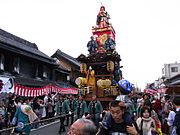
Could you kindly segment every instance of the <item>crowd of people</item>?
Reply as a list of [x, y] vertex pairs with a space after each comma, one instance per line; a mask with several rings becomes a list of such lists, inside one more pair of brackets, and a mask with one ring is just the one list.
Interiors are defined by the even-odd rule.
[[[180, 96], [161, 95], [158, 93], [151, 95], [146, 93], [136, 94], [131, 93], [127, 95], [121, 95], [115, 100], [109, 103], [109, 107], [104, 113], [104, 109], [102, 107], [101, 102], [97, 100], [95, 95], [93, 95], [92, 100], [89, 104], [87, 109], [88, 109], [87, 115], [84, 114], [84, 118], [78, 119], [71, 127], [67, 135], [74, 135], [72, 134], [81, 135], [85, 135], [83, 134], [90, 135], [118, 135], [122, 134], [124, 135], [128, 134], [135, 135], [160, 135], [164, 134], [169, 135], [180, 135]], [[94, 122], [94, 127], [93, 125], [91, 122]], [[88, 126], [81, 126], [83, 124]], [[79, 126], [80, 126], [79, 128], [74, 128]]]
[[[153, 95], [145, 93], [134, 94], [132, 92], [126, 95], [121, 95], [117, 97], [114, 101], [108, 103], [108, 107], [104, 108], [103, 107], [100, 101], [98, 101], [96, 95], [92, 95], [92, 100], [88, 102], [84, 100], [82, 95], [64, 95], [56, 93], [47, 95], [43, 97], [36, 97], [32, 98], [22, 97], [18, 97], [12, 93], [6, 98], [0, 101], [0, 129], [6, 128], [14, 126], [18, 123], [21, 127], [19, 132], [29, 135], [31, 128], [38, 128], [38, 126], [45, 123], [41, 122], [33, 123], [40, 120], [48, 119], [59, 115], [60, 123], [59, 133], [65, 132], [67, 128], [64, 127], [69, 127], [67, 135], [105, 135], [114, 135], [118, 134], [147, 135], [155, 134], [162, 135], [162, 133], [169, 135], [180, 135], [180, 96], [161, 95], [157, 93]], [[27, 124], [32, 122], [33, 124]]]

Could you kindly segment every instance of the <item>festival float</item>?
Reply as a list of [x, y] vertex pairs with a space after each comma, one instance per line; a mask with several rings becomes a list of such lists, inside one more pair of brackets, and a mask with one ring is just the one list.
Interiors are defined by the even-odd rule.
[[101, 6], [99, 12], [97, 16], [96, 24], [97, 25], [92, 27], [92, 35], [90, 40], [87, 44], [88, 51], [89, 53], [87, 56], [83, 54], [79, 55], [77, 59], [81, 64], [80, 67], [80, 71], [82, 74], [82, 76], [78, 77], [75, 82], [78, 86], [79, 90], [79, 94], [83, 94], [85, 98], [86, 101], [90, 101], [93, 94], [95, 94], [96, 95], [98, 100], [102, 101], [102, 103], [107, 103], [115, 99], [117, 95], [121, 94], [123, 92], [121, 88], [120, 90], [119, 83], [119, 81], [122, 80], [122, 73], [120, 68], [122, 67], [120, 64], [121, 59], [120, 56], [116, 50], [115, 34], [116, 34], [114, 29], [112, 25], [109, 21], [110, 17], [104, 6]]

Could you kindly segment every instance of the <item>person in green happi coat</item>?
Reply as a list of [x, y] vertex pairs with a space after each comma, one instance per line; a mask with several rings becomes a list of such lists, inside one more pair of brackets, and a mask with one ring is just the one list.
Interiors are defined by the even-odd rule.
[[70, 112], [66, 112], [70, 114], [68, 116], [67, 114], [67, 118], [66, 123], [67, 121], [66, 126], [69, 126], [69, 116], [71, 119], [71, 126], [73, 124], [74, 120], [74, 112], [77, 107], [76, 100], [74, 96], [75, 95], [70, 94], [72, 95], [69, 95], [69, 98], [67, 100], [68, 106], [69, 104]]
[[103, 112], [103, 108], [100, 101], [98, 101], [96, 95], [93, 95], [92, 97], [92, 101], [89, 103], [88, 108], [88, 113], [89, 113], [87, 117], [90, 117], [97, 127], [98, 127], [100, 120], [101, 113]]
[[65, 96], [63, 95], [59, 95], [59, 98], [58, 102], [56, 102], [54, 110], [55, 110], [56, 117], [57, 116], [61, 116], [60, 119], [60, 126], [59, 133], [64, 132], [65, 132], [65, 128], [64, 124], [65, 118], [67, 114], [67, 112], [71, 111], [70, 110], [67, 100], [65, 100]]
[[76, 119], [83, 118], [81, 117], [85, 116], [88, 111], [87, 107], [87, 103], [86, 102], [83, 98], [83, 95], [79, 95], [78, 97], [78, 101], [77, 99], [76, 104], [77, 106], [75, 110], [76, 115]]

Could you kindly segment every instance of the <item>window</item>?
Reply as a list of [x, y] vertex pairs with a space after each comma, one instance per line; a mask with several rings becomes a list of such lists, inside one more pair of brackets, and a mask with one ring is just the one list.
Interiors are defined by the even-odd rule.
[[71, 76], [67, 75], [67, 81], [70, 81], [70, 77]]
[[19, 74], [20, 68], [20, 58], [19, 57], [15, 57], [13, 63], [13, 72]]
[[4, 70], [4, 55], [2, 54], [0, 54], [0, 70]]
[[162, 74], [165, 75], [165, 68], [162, 69]]
[[46, 80], [47, 76], [47, 72], [45, 70], [43, 73], [43, 78], [45, 78]]
[[178, 72], [178, 67], [171, 67], [171, 72]]
[[47, 75], [48, 77], [47, 72], [47, 68], [44, 64], [43, 69], [43, 78], [46, 79], [47, 79]]
[[38, 72], [37, 70], [38, 74], [38, 77], [41, 78], [43, 77], [43, 66], [40, 64], [38, 64]]

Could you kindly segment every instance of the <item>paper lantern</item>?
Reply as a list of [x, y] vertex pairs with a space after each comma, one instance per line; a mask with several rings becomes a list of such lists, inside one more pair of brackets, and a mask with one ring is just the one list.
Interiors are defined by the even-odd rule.
[[111, 86], [112, 83], [110, 79], [105, 79], [105, 86]]
[[83, 85], [87, 83], [87, 82], [86, 78], [81, 77], [77, 77], [79, 78], [76, 78], [75, 82], [79, 87], [79, 85]]
[[97, 86], [100, 87], [102, 87], [102, 79], [99, 79], [97, 82]]

